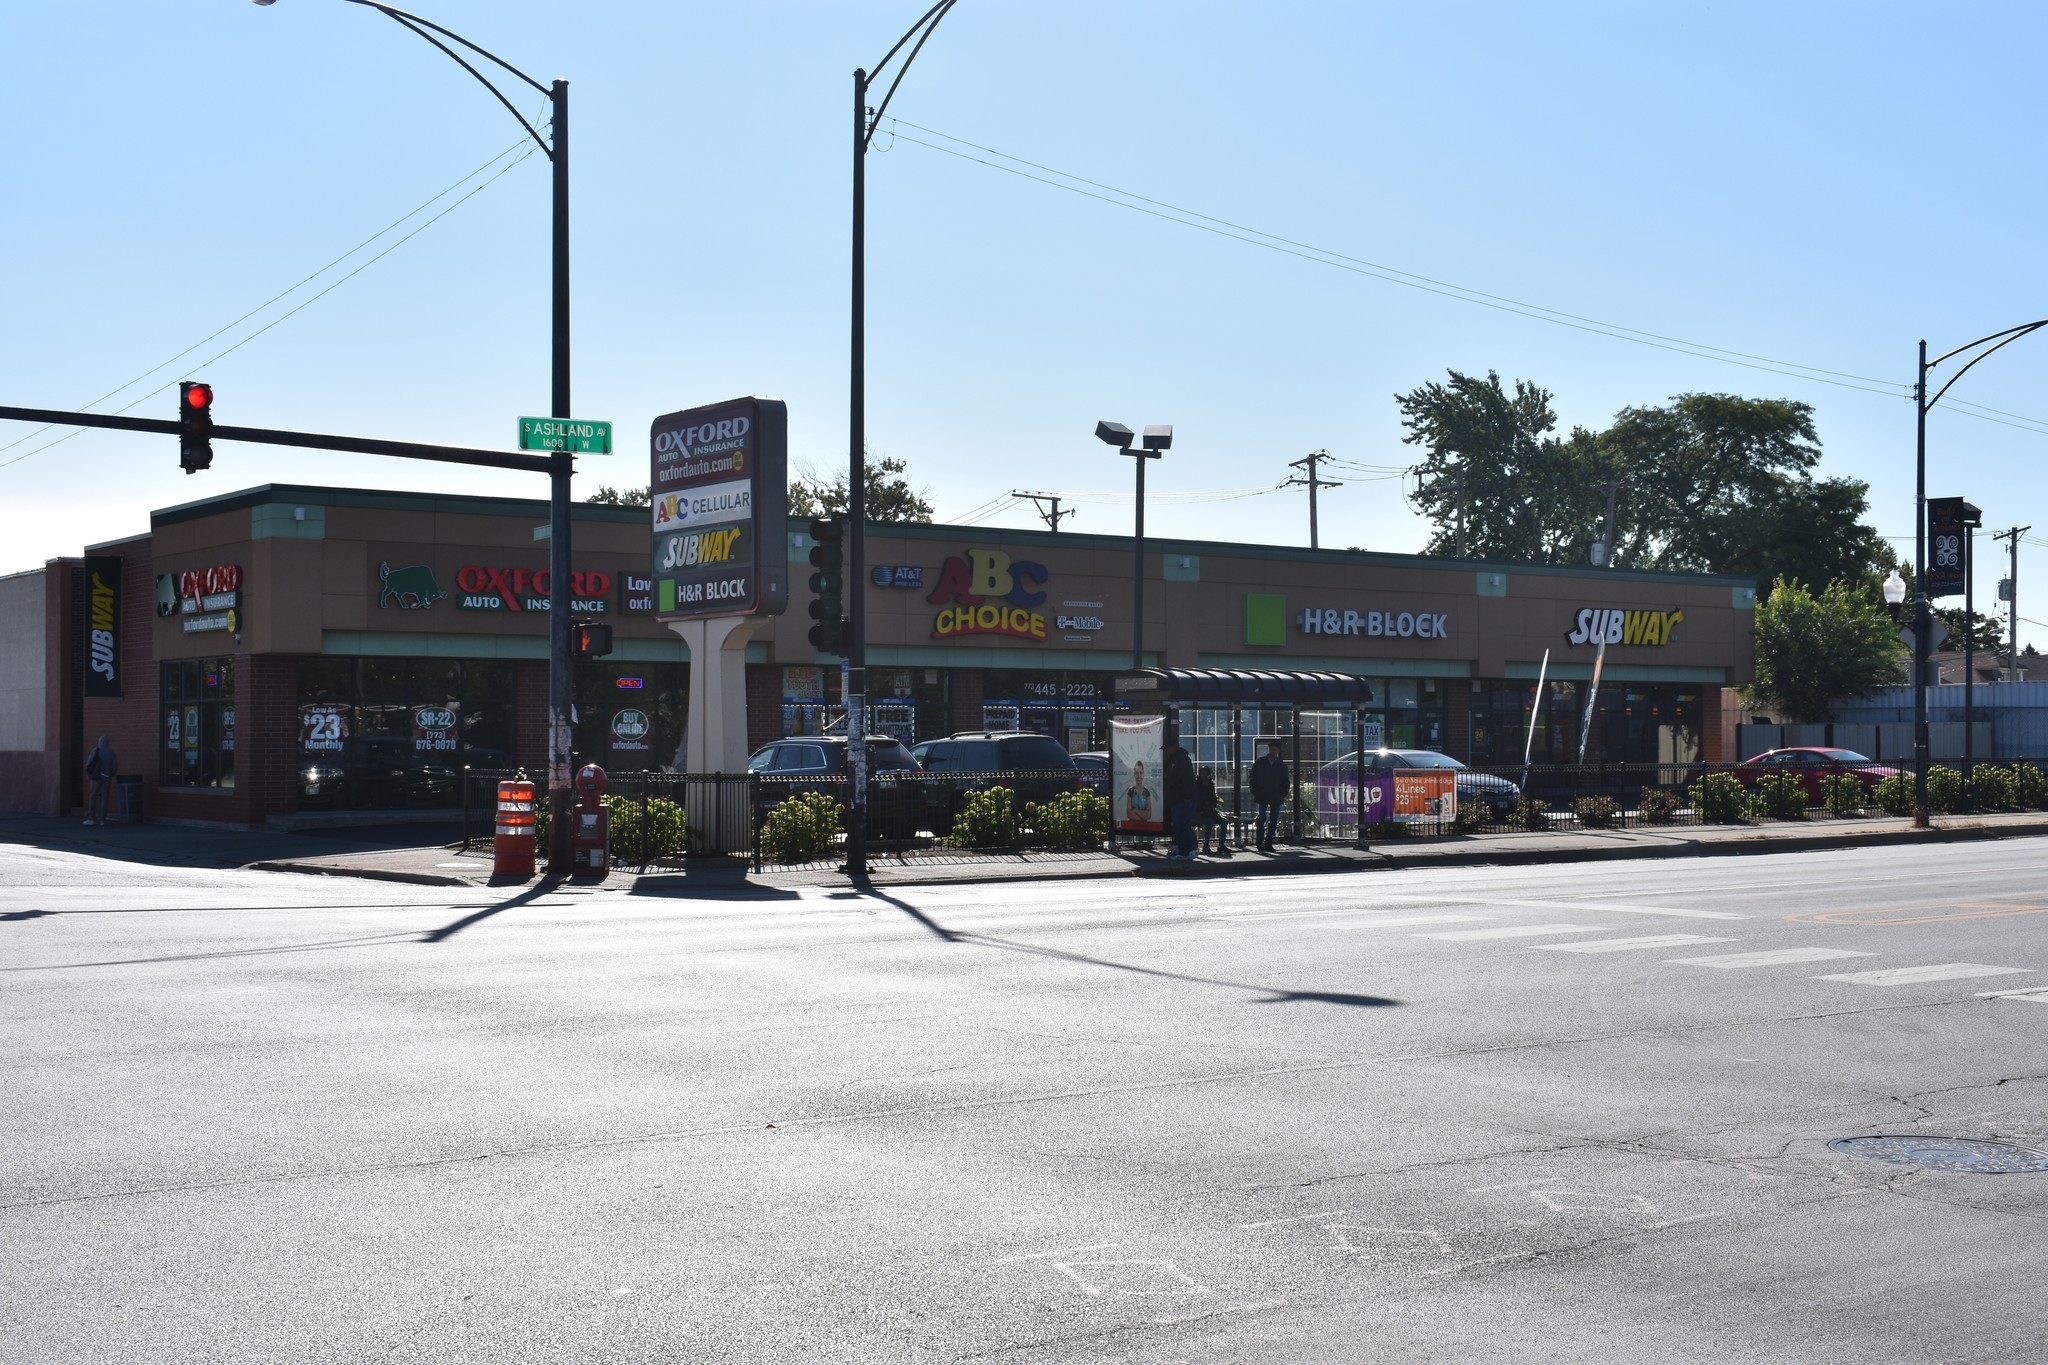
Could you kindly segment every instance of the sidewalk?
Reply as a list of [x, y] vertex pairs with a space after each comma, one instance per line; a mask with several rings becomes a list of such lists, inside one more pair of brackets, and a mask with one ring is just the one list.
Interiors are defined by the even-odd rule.
[[[1272, 855], [1244, 852], [1183, 863], [1152, 852], [941, 856], [909, 859], [874, 858], [865, 885], [904, 886], [1117, 877], [1200, 878], [1437, 867], [1506, 866], [1638, 858], [1717, 856], [2048, 835], [2048, 811], [1939, 817], [1933, 829], [1916, 832], [1907, 818], [1827, 819], [1750, 825], [1413, 837], [1376, 842], [1368, 850], [1338, 845], [1287, 847]], [[212, 830], [153, 824], [82, 827], [74, 820], [0, 816], [0, 841], [71, 850], [140, 864], [228, 868], [344, 876], [443, 886], [493, 885], [489, 849], [456, 852], [453, 829], [417, 825], [310, 832]], [[630, 893], [692, 895], [700, 892], [849, 885], [845, 873], [814, 865], [796, 870], [755, 872], [738, 860], [702, 860], [683, 869], [615, 870], [604, 884]]]

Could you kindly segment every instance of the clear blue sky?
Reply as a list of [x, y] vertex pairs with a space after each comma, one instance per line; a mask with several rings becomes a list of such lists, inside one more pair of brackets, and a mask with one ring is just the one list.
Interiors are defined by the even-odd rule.
[[[930, 150], [931, 132], [885, 128], [869, 164], [869, 436], [874, 452], [902, 457], [947, 519], [1026, 487], [1082, 497], [1078, 531], [1128, 530], [1130, 467], [1091, 439], [1097, 419], [1175, 424], [1176, 450], [1152, 472], [1150, 526], [1168, 534], [1305, 544], [1306, 496], [1195, 497], [1275, 485], [1313, 448], [1367, 467], [1412, 464], [1391, 396], [1456, 368], [1544, 384], [1567, 428], [1694, 389], [1797, 398], [1816, 406], [1828, 472], [1869, 480], [1881, 532], [1911, 535], [1912, 355], [2044, 315], [2038, 68], [2048, 13], [2034, 5], [1278, 5], [961, 0], [907, 80], [891, 114], [944, 135], [1363, 262], [1667, 337], [1882, 381], [1842, 387], [1560, 326], [1234, 240]], [[10, 53], [5, 402], [80, 407], [135, 379], [99, 407], [170, 417], [176, 378], [211, 379], [220, 420], [511, 447], [517, 415], [545, 413], [548, 393], [548, 169], [501, 107], [446, 58], [377, 13], [339, 0], [12, 2], [0, 10], [0, 51]], [[587, 462], [578, 487], [645, 481], [645, 427], [654, 414], [751, 391], [788, 400], [798, 463], [845, 467], [850, 71], [877, 60], [922, 7], [904, 3], [550, 5], [420, 0], [423, 13], [573, 92], [576, 415], [616, 421], [625, 453]], [[145, 528], [147, 510], [269, 480], [543, 494], [537, 478], [221, 444], [211, 473], [183, 477], [170, 439], [89, 432], [43, 450], [53, 432], [0, 451], [1, 570]], [[2036, 420], [2016, 426], [1938, 409], [1931, 423], [1931, 493], [1972, 496], [1992, 526], [2048, 522], [2037, 470], [2048, 449], [2048, 336], [2021, 342], [1971, 373], [1952, 397]], [[1342, 474], [1323, 502], [1324, 543], [1413, 551], [1426, 534], [1392, 481]], [[486, 164], [492, 169], [275, 304], [237, 320]], [[289, 318], [278, 319], [480, 184], [477, 194]], [[2048, 622], [2048, 554], [2026, 551], [2021, 570]], [[1982, 545], [1979, 602], [2003, 566]], [[1015, 504], [991, 524], [1037, 524]]]

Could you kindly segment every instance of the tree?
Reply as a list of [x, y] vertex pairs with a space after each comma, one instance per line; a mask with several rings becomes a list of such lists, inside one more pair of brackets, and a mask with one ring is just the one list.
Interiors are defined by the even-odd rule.
[[[878, 461], [864, 461], [864, 513], [869, 522], [932, 522], [933, 507], [922, 495], [926, 489], [913, 490], [903, 477], [907, 467], [901, 459], [886, 457]], [[848, 490], [843, 476], [829, 484], [815, 469], [803, 471], [789, 486], [789, 516], [806, 518], [842, 514], [847, 508]]]
[[1597, 516], [1604, 512], [1604, 494], [1594, 487], [1612, 474], [1599, 438], [1580, 429], [1563, 441], [1550, 434], [1557, 424], [1549, 392], [1520, 379], [1509, 396], [1495, 371], [1482, 380], [1451, 369], [1448, 384], [1430, 382], [1396, 398], [1408, 434], [1402, 439], [1429, 451], [1421, 468], [1422, 482], [1410, 499], [1438, 528], [1424, 549], [1428, 554], [1456, 554], [1462, 517], [1465, 553], [1473, 557], [1537, 563], [1585, 562]]
[[1707, 571], [1755, 577], [1762, 585], [1785, 581], [1870, 583], [1875, 588], [1895, 561], [1888, 543], [1862, 520], [1868, 509], [1868, 485], [1858, 480], [1839, 478], [1816, 481], [1802, 475], [1772, 474], [1750, 491], [1747, 501], [1708, 517], [1712, 524], [1694, 540]]
[[1931, 613], [1949, 633], [1941, 648], [1952, 652], [1972, 648], [1981, 653], [2002, 653], [2004, 649], [2004, 624], [1998, 617], [1974, 612], [1974, 623], [1961, 607], [1932, 608]]
[[1743, 690], [1750, 704], [1771, 706], [1795, 723], [1827, 721], [1836, 703], [1906, 681], [1895, 626], [1880, 600], [1862, 586], [1835, 579], [1817, 597], [1799, 582], [1779, 579], [1755, 613], [1756, 682]]
[[616, 488], [606, 485], [600, 485], [599, 490], [586, 501], [593, 504], [637, 507], [649, 505], [650, 495], [647, 487], [634, 487]]

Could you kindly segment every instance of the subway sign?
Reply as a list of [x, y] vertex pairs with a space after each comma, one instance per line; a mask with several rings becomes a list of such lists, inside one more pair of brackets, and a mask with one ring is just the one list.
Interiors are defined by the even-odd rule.
[[1665, 646], [1671, 642], [1674, 631], [1685, 618], [1682, 610], [1586, 608], [1577, 612], [1573, 628], [1566, 635], [1567, 642], [1572, 645], [1601, 645]]

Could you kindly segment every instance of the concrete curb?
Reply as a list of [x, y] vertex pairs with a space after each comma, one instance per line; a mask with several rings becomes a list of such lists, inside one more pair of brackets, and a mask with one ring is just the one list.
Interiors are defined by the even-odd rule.
[[257, 861], [242, 865], [239, 870], [291, 873], [310, 875], [346, 877], [441, 887], [477, 887], [488, 883], [453, 876], [389, 869], [337, 866], [288, 860]]

